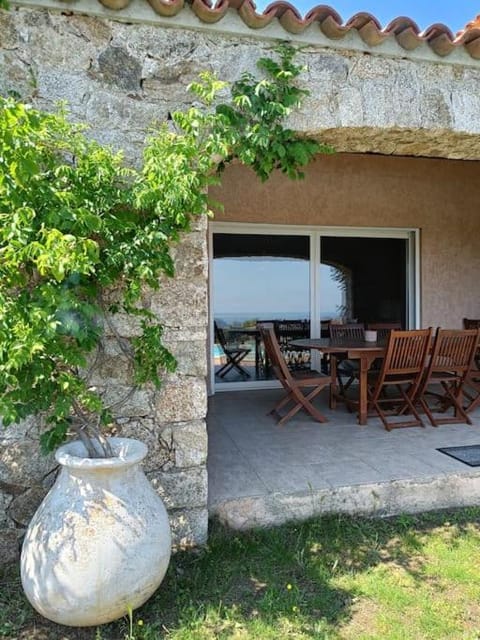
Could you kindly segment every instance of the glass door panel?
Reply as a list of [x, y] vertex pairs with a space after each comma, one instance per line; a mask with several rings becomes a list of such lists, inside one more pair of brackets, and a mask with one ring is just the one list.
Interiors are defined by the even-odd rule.
[[309, 367], [309, 353], [296, 351], [289, 348], [289, 339], [310, 335], [310, 236], [225, 233], [213, 233], [213, 312], [215, 327], [215, 342], [212, 354], [216, 385], [228, 383], [245, 384], [272, 378], [256, 326], [258, 321], [270, 321], [274, 323], [282, 350], [290, 366]]
[[330, 321], [338, 322], [385, 323], [399, 323], [403, 328], [408, 328], [408, 303], [407, 278], [408, 270], [407, 259], [408, 239], [381, 237], [353, 237], [321, 236], [320, 241], [321, 269], [320, 274], [319, 298], [322, 322], [325, 330]]

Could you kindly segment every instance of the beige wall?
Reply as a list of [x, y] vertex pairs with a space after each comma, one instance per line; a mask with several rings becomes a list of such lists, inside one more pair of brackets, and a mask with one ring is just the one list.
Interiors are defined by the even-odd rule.
[[216, 216], [216, 221], [309, 225], [419, 228], [421, 241], [421, 310], [423, 326], [460, 327], [463, 316], [480, 318], [480, 163], [476, 162], [347, 154], [338, 154], [331, 156], [321, 156], [308, 168], [305, 181], [293, 182], [278, 174], [265, 184], [261, 183], [243, 166], [230, 167], [224, 176], [222, 187], [216, 189], [211, 195], [225, 204], [225, 212]]

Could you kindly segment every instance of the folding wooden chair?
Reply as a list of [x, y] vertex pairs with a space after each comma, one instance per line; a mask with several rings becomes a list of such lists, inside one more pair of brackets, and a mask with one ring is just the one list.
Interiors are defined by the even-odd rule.
[[[425, 426], [414, 404], [420, 386], [431, 341], [431, 328], [423, 330], [401, 331], [393, 330], [389, 333], [385, 357], [380, 370], [371, 374], [368, 387], [369, 408], [375, 411], [380, 418], [386, 430], [417, 426]], [[391, 405], [388, 414], [398, 418], [407, 412], [414, 415], [402, 420], [387, 420], [387, 413], [382, 406]]]
[[[464, 409], [468, 413], [477, 408], [480, 404], [480, 348], [477, 348], [473, 363], [465, 382], [463, 391], [466, 402]], [[463, 318], [463, 323], [464, 329], [480, 329], [480, 319]]]
[[480, 367], [477, 361], [477, 356], [476, 356], [470, 370], [464, 383], [463, 390], [464, 402], [465, 400], [464, 409], [468, 414], [469, 413], [476, 409], [480, 404]]
[[[338, 382], [338, 397], [346, 402], [347, 409], [352, 413], [352, 403], [348, 400], [347, 391], [358, 376], [358, 361], [350, 360], [339, 354], [330, 354], [330, 368]], [[357, 339], [363, 342], [365, 338], [364, 329], [364, 325], [360, 323], [340, 324], [335, 324], [331, 323], [329, 326], [329, 333], [332, 344], [336, 341], [341, 342], [345, 340]], [[330, 403], [331, 408], [335, 408], [337, 398], [331, 394]]]
[[[287, 393], [269, 413], [277, 418], [277, 424], [282, 425], [299, 412], [302, 408], [317, 421], [323, 423], [329, 421], [313, 406], [312, 401], [331, 381], [331, 377], [314, 371], [296, 372], [290, 371], [283, 357], [276, 337], [273, 323], [259, 323], [258, 325], [272, 369]], [[284, 415], [279, 414], [279, 410], [286, 406], [290, 402], [294, 402], [293, 407]], [[303, 390], [309, 388], [314, 388], [307, 396]]]
[[[438, 328], [436, 334], [432, 352], [424, 377], [422, 384], [418, 392], [418, 401], [427, 415], [432, 425], [455, 423], [463, 423], [472, 424], [463, 406], [463, 389], [472, 367], [478, 346], [480, 332], [479, 329], [464, 330], [446, 330]], [[434, 417], [432, 409], [427, 400], [427, 396], [434, 396], [440, 404], [440, 412], [445, 413], [449, 408], [453, 408], [453, 415], [444, 417]], [[441, 387], [443, 393], [434, 392], [429, 388], [435, 385]]]
[[215, 341], [220, 345], [226, 357], [226, 361], [215, 374], [222, 378], [230, 371], [234, 369], [243, 376], [250, 377], [250, 375], [246, 369], [239, 363], [251, 352], [251, 348], [246, 348], [239, 345], [232, 345], [227, 342], [224, 331], [214, 322]]
[[[480, 319], [473, 319], [463, 318], [463, 325], [464, 329], [468, 330], [475, 329], [480, 329]], [[474, 360], [475, 360], [476, 369], [480, 372], [480, 348], [477, 349]]]

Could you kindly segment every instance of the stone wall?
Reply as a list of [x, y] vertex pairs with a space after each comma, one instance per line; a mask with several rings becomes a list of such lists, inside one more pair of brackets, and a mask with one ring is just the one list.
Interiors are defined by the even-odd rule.
[[[167, 374], [159, 391], [153, 385], [134, 390], [131, 384], [130, 364], [122, 354], [113, 330], [126, 339], [136, 335], [136, 324], [120, 315], [112, 319], [112, 328], [107, 327], [102, 354], [92, 373], [91, 382], [104, 391], [107, 404], [111, 406], [118, 426], [116, 435], [138, 438], [147, 444], [150, 451], [143, 468], [164, 501], [169, 513], [174, 543], [178, 546], [205, 543], [207, 534], [207, 473], [206, 392], [207, 272], [205, 220], [199, 220], [195, 228], [173, 252], [177, 266], [176, 278], [163, 283], [161, 290], [145, 295], [149, 308], [162, 318], [165, 328], [165, 344], [177, 358], [178, 366], [175, 374]], [[57, 468], [54, 457], [40, 454], [38, 442], [39, 429], [35, 420], [31, 419], [16, 427], [0, 431], [0, 563], [16, 559], [21, 536], [35, 510], [55, 479]]]
[[[30, 100], [39, 108], [53, 110], [58, 99], [67, 99], [73, 119], [89, 122], [95, 138], [125, 150], [128, 161], [136, 163], [140, 156], [145, 133], [154, 120], [163, 120], [171, 109], [187, 105], [186, 83], [202, 68], [199, 59], [186, 78], [180, 77], [187, 61], [181, 61], [192, 45], [191, 37], [178, 33], [173, 42], [161, 30], [136, 28], [134, 37], [129, 26], [83, 17], [49, 14], [42, 10], [13, 10], [0, 16], [0, 93], [12, 92]], [[168, 511], [176, 545], [200, 544], [206, 541], [208, 516], [207, 512], [206, 355], [208, 290], [207, 273], [206, 220], [197, 220], [192, 230], [173, 251], [177, 277], [164, 281], [159, 291], [146, 294], [145, 303], [161, 318], [165, 328], [165, 343], [178, 360], [178, 370], [165, 378], [161, 389], [145, 388], [132, 392], [129, 364], [122, 357], [117, 341], [108, 327], [102, 358], [92, 381], [106, 390], [108, 401], [121, 401], [115, 415], [120, 435], [140, 438], [150, 447], [144, 470], [164, 500]], [[55, 477], [55, 461], [38, 453], [38, 425], [32, 420], [13, 429], [0, 430], [0, 527], [3, 531], [0, 555], [4, 560], [16, 558], [21, 533]], [[119, 335], [128, 339], [136, 334], [135, 322], [119, 315], [112, 320]], [[172, 72], [165, 68], [160, 60], [169, 53]], [[154, 42], [161, 33], [161, 53]], [[141, 88], [148, 75], [152, 85]]]
[[[271, 39], [218, 31], [203, 24], [199, 31], [185, 8], [190, 28], [182, 28], [182, 14], [162, 25], [120, 22], [111, 17], [97, 17], [72, 13], [81, 5], [60, 3], [52, 10], [13, 7], [9, 12], [0, 12], [0, 94], [15, 93], [42, 109], [53, 110], [58, 100], [67, 100], [73, 120], [89, 123], [94, 138], [124, 150], [127, 162], [138, 163], [146, 131], [154, 121], [164, 121], [172, 110], [188, 107], [192, 100], [186, 86], [204, 69], [214, 70], [222, 79], [233, 80], [244, 70], [254, 71], [257, 58], [271, 51]], [[339, 151], [372, 151], [399, 154], [470, 158], [480, 158], [480, 67], [431, 62], [377, 56], [361, 51], [338, 50], [310, 42], [298, 59], [309, 66], [303, 79], [312, 93], [291, 123], [298, 131], [320, 136], [334, 143]], [[122, 434], [141, 437], [151, 447], [145, 469], [169, 508], [176, 543], [202, 543], [207, 535], [206, 427], [207, 255], [204, 220], [175, 249], [177, 276], [148, 298], [150, 308], [160, 315], [166, 327], [166, 340], [180, 363], [176, 373], [168, 376], [161, 390], [145, 389], [131, 395], [118, 416]], [[0, 433], [0, 527], [7, 531], [8, 548], [14, 555], [16, 538], [53, 478], [53, 459], [38, 456], [36, 425], [32, 422]], [[107, 384], [118, 399], [125, 396], [130, 388], [129, 378], [113, 341], [107, 341], [98, 384]], [[130, 337], [136, 328], [119, 316], [115, 320], [120, 336]]]
[[[52, 110], [58, 100], [67, 100], [73, 118], [90, 123], [95, 138], [125, 150], [128, 160], [138, 159], [147, 126], [156, 120], [164, 120], [172, 110], [186, 107], [192, 102], [186, 86], [204, 69], [215, 71], [222, 79], [233, 80], [244, 70], [254, 71], [256, 59], [272, 50], [274, 37], [286, 39], [286, 33], [282, 29], [237, 34], [230, 15], [210, 27], [192, 19], [191, 10], [186, 8], [177, 16], [157, 25], [135, 22], [127, 24], [111, 19], [69, 13], [71, 9], [90, 8], [86, 0], [67, 5], [48, 0], [58, 11], [16, 7], [0, 16], [0, 68], [5, 71], [0, 76], [0, 93], [14, 91], [22, 96], [31, 96], [37, 106]], [[308, 66], [301, 80], [311, 92], [301, 111], [294, 115], [290, 124], [298, 131], [320, 136], [336, 145], [337, 151], [363, 152], [471, 159], [480, 159], [480, 62], [466, 56], [466, 65], [437, 56], [429, 63], [403, 51], [403, 57], [379, 55], [376, 49], [361, 51], [335, 49], [335, 41], [330, 41], [330, 47], [310, 36], [306, 41], [292, 39], [303, 46], [297, 61]], [[137, 5], [133, 4], [130, 13], [110, 12], [113, 18], [130, 19]], [[29, 0], [34, 4], [43, 0]]]

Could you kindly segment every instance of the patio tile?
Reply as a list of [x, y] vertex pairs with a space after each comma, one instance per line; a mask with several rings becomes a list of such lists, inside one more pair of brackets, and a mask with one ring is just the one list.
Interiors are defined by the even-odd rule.
[[268, 490], [272, 492], [301, 493], [312, 491], [314, 489], [328, 489], [332, 486], [326, 477], [325, 473], [318, 471], [314, 465], [296, 465], [292, 464], [287, 469], [283, 466], [275, 465], [266, 465], [260, 468], [256, 467], [256, 471], [261, 478]]
[[352, 458], [344, 461], [336, 466], [326, 467], [322, 465], [313, 465], [319, 474], [320, 474], [334, 487], [356, 485], [382, 481], [384, 479], [379, 471], [369, 464], [361, 460]]
[[254, 455], [248, 455], [244, 454], [248, 461], [257, 472], [261, 475], [264, 470], [276, 469], [280, 468], [284, 476], [288, 476], [290, 468], [303, 466], [305, 469], [315, 466], [318, 470], [322, 467], [329, 470], [347, 466], [356, 460], [353, 456], [346, 456], [334, 455], [329, 451], [325, 449], [313, 449], [307, 452], [293, 449], [271, 450], [268, 456], [261, 452], [258, 452]]
[[232, 497], [240, 497], [264, 495], [267, 491], [267, 487], [247, 462], [229, 460], [227, 464], [222, 465], [209, 463], [208, 467], [209, 487], [209, 503], [217, 503]]
[[[429, 486], [446, 486], [449, 491], [436, 491], [438, 504], [444, 492], [450, 501], [458, 498], [459, 504], [470, 504], [480, 490], [480, 468], [471, 468], [437, 451], [438, 447], [480, 443], [480, 409], [474, 417], [474, 427], [460, 424], [386, 431], [378, 418], [371, 419], [366, 426], [358, 426], [355, 415], [349, 413], [341, 405], [334, 413], [326, 407], [327, 399], [323, 397], [318, 407], [330, 420], [324, 424], [317, 423], [302, 412], [280, 427], [266, 414], [281, 395], [280, 391], [262, 391], [218, 394], [210, 401], [217, 409], [208, 416], [209, 440], [209, 501], [214, 512], [217, 504], [228, 505], [231, 500], [232, 509], [238, 508], [239, 500], [253, 500], [260, 511], [275, 496], [284, 496], [284, 500], [300, 500], [306, 513], [310, 510], [308, 493], [312, 493], [311, 504], [323, 505], [325, 496], [331, 496], [327, 502], [333, 504], [337, 499], [339, 510], [345, 502], [363, 507], [359, 500], [367, 500], [376, 485], [380, 495], [391, 496], [393, 491], [403, 496], [392, 504], [408, 504], [408, 497], [412, 495], [412, 504], [428, 505]], [[412, 492], [411, 486], [420, 487]]]
[[427, 463], [418, 456], [408, 455], [389, 455], [382, 458], [378, 458], [376, 462], [372, 462], [372, 466], [379, 472], [383, 481], [403, 479], [419, 479], [443, 475], [443, 471], [440, 465], [437, 467]]
[[474, 475], [480, 475], [480, 468], [470, 467], [464, 463], [438, 451], [434, 447], [433, 449], [427, 450], [414, 454], [414, 456], [431, 467], [435, 469], [440, 473], [447, 474], [453, 473]]

